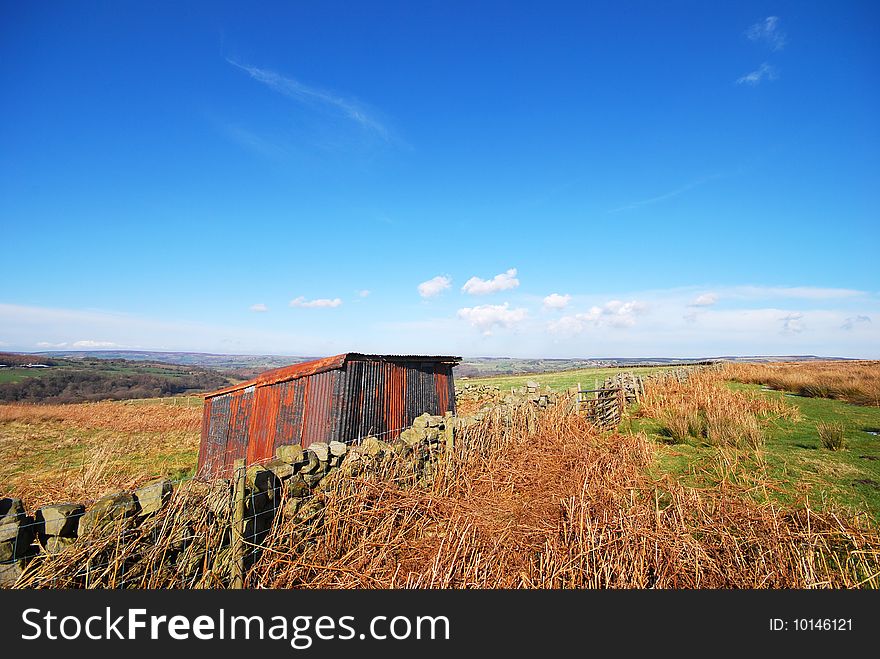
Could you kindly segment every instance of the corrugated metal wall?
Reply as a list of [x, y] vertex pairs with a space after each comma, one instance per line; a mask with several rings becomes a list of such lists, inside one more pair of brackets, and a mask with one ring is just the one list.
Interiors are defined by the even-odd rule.
[[378, 360], [350, 360], [339, 368], [263, 386], [252, 386], [206, 398], [198, 470], [199, 477], [229, 477], [234, 460], [245, 457], [249, 464], [270, 459], [279, 444], [300, 443], [306, 448], [311, 442], [336, 440], [351, 443], [369, 435], [379, 435], [387, 441], [396, 438], [401, 430], [411, 425], [414, 418], [425, 412], [441, 415], [455, 411], [452, 363]]

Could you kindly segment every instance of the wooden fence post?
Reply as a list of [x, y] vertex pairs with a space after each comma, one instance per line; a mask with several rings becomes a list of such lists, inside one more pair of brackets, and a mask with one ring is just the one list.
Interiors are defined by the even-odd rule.
[[233, 473], [234, 484], [233, 497], [232, 546], [232, 570], [231, 589], [242, 589], [244, 579], [245, 539], [244, 541], [245, 520], [246, 467], [244, 459], [234, 460]]

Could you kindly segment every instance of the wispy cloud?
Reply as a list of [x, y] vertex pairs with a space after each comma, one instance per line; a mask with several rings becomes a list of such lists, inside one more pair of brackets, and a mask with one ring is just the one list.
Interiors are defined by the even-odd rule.
[[262, 303], [257, 303], [250, 306], [250, 311], [260, 313], [268, 312], [268, 308], [266, 304]]
[[705, 293], [697, 296], [688, 306], [695, 307], [705, 307], [714, 305], [718, 299], [718, 295], [715, 293]]
[[565, 316], [548, 324], [547, 328], [550, 333], [559, 334], [578, 334], [592, 326], [596, 327], [601, 326], [616, 328], [627, 328], [635, 325], [637, 316], [643, 314], [648, 307], [644, 302], [636, 300], [625, 302], [618, 300], [612, 300], [601, 306], [592, 306], [589, 311]]
[[213, 122], [219, 131], [230, 140], [247, 150], [269, 158], [278, 158], [283, 157], [286, 153], [285, 149], [278, 145], [236, 124], [214, 118]]
[[846, 330], [852, 330], [857, 326], [866, 324], [872, 322], [870, 316], [864, 315], [859, 315], [855, 316], [846, 318], [841, 327]]
[[322, 298], [311, 300], [307, 300], [304, 296], [300, 296], [290, 301], [289, 306], [301, 308], [334, 308], [340, 306], [343, 301], [339, 298], [327, 299], [329, 298]]
[[438, 275], [424, 282], [420, 283], [417, 287], [419, 295], [424, 298], [430, 298], [438, 295], [451, 287], [452, 279], [448, 276]]
[[519, 286], [520, 282], [516, 277], [517, 273], [517, 268], [511, 268], [505, 272], [497, 275], [490, 280], [484, 280], [475, 276], [470, 278], [464, 285], [461, 290], [472, 295], [484, 295], [515, 288]]
[[755, 86], [764, 81], [773, 81], [778, 78], [778, 74], [776, 68], [766, 63], [761, 64], [759, 68], [738, 78], [736, 83], [740, 85], [746, 85]]
[[749, 27], [746, 31], [746, 37], [751, 41], [763, 43], [771, 47], [772, 50], [777, 51], [782, 50], [785, 46], [787, 42], [787, 35], [779, 29], [779, 18], [776, 16], [769, 16], [762, 20], [757, 22]]
[[657, 196], [629, 203], [620, 207], [609, 210], [608, 213], [615, 213], [635, 209], [667, 200], [680, 195], [700, 186], [712, 180], [719, 178], [719, 174], [707, 176], [692, 182], [668, 192]]
[[561, 295], [556, 293], [552, 293], [543, 299], [543, 306], [547, 309], [563, 309], [568, 306], [572, 296], [567, 294]]
[[528, 316], [528, 311], [524, 308], [510, 308], [508, 302], [501, 305], [483, 305], [458, 309], [457, 316], [478, 329], [486, 336], [491, 335], [494, 327], [512, 327], [524, 321]]
[[781, 318], [782, 326], [782, 333], [787, 334], [794, 334], [803, 332], [804, 328], [802, 321], [804, 317], [802, 313], [796, 312], [787, 315]]
[[108, 341], [90, 340], [80, 340], [73, 343], [71, 347], [78, 348], [111, 348], [122, 347], [117, 343]]
[[387, 141], [390, 139], [389, 132], [385, 126], [371, 115], [363, 105], [357, 101], [319, 88], [306, 85], [296, 80], [273, 71], [239, 63], [232, 59], [227, 58], [227, 62], [233, 66], [249, 74], [253, 79], [282, 94], [300, 103], [324, 108], [339, 113]]
[[840, 299], [860, 297], [867, 295], [864, 291], [854, 289], [799, 286], [790, 287], [782, 286], [740, 286], [729, 289], [725, 295], [729, 295], [744, 298], [762, 299], [777, 298], [783, 298], [817, 300]]
[[358, 296], [361, 298], [365, 298], [369, 296], [371, 292], [372, 291], [365, 289], [361, 289], [363, 290], [358, 291]]

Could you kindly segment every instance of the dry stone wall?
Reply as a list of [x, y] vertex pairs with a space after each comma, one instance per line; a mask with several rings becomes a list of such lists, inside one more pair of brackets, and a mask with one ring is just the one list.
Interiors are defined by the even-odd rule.
[[[437, 456], [453, 442], [453, 418], [423, 414], [392, 443], [373, 436], [351, 445], [340, 442], [314, 443], [304, 449], [300, 444], [279, 445], [273, 460], [246, 467], [237, 480], [244, 483], [242, 514], [235, 516], [235, 480], [214, 482], [212, 495], [205, 499], [209, 510], [194, 510], [190, 521], [184, 513], [172, 533], [176, 534], [168, 546], [166, 564], [148, 568], [176, 571], [183, 583], [208, 573], [227, 586], [234, 575], [236, 529], [249, 550], [241, 553], [245, 569], [260, 555], [257, 548], [278, 518], [305, 524], [316, 522], [324, 505], [318, 493], [331, 487], [342, 474], [357, 475], [381, 471], [382, 464], [391, 459], [405, 460], [416, 485], [424, 486], [432, 483]], [[107, 537], [138, 533], [140, 538], [168, 533], [167, 522], [156, 524], [151, 520], [170, 503], [176, 485], [169, 479], [159, 479], [130, 492], [112, 492], [91, 503], [67, 503], [45, 506], [29, 514], [20, 498], [0, 498], [0, 588], [13, 586], [31, 566], [46, 558], [87, 545], [107, 544]], [[231, 533], [200, 533], [195, 530], [197, 518], [203, 520], [206, 514], [214, 527], [230, 526]], [[132, 582], [148, 567], [130, 559], [122, 563]], [[90, 564], [82, 567], [85, 575], [101, 553], [87, 552]], [[219, 546], [209, 547], [208, 536], [223, 538]]]

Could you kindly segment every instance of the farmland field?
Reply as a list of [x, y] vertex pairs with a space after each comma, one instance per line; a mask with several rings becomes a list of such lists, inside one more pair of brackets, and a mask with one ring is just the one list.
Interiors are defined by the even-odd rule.
[[34, 506], [73, 500], [93, 500], [108, 492], [133, 487], [158, 476], [178, 478], [192, 475], [197, 461], [202, 402], [200, 396], [130, 401], [108, 401], [60, 405], [0, 404], [0, 453], [5, 457], [0, 472], [6, 495], [15, 494]]
[[602, 385], [604, 379], [625, 373], [632, 373], [640, 375], [648, 375], [673, 368], [662, 366], [658, 367], [608, 368], [601, 367], [551, 372], [547, 373], [497, 376], [461, 379], [456, 379], [457, 388], [470, 384], [496, 386], [503, 390], [524, 386], [529, 381], [537, 382], [541, 386], [547, 386], [554, 390], [561, 391], [580, 383], [583, 389], [592, 389]]

